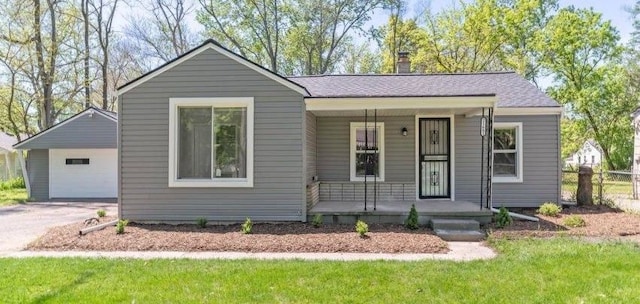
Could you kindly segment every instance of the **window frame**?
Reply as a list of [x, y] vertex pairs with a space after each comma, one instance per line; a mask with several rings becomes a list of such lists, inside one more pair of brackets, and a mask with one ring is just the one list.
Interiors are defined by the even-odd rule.
[[[363, 176], [356, 176], [357, 171], [356, 168], [356, 130], [359, 128], [365, 128], [365, 122], [350, 122], [350, 157], [349, 155], [350, 163], [350, 181], [364, 181], [365, 177]], [[379, 157], [378, 170], [379, 175], [376, 180], [378, 181], [384, 182], [385, 178], [385, 135], [384, 122], [378, 122], [375, 126], [379, 129], [378, 150], [379, 148], [378, 159]], [[374, 127], [374, 123], [372, 122], [367, 122], [367, 128]], [[373, 179], [375, 175], [366, 175], [367, 179]]]
[[[511, 129], [515, 128], [516, 134], [516, 155], [517, 159], [516, 168], [516, 176], [495, 176], [495, 172], [492, 172], [492, 179], [494, 183], [523, 183], [523, 140], [524, 142], [523, 133], [523, 122], [494, 122], [493, 129]], [[495, 168], [495, 153], [512, 153], [512, 150], [503, 150], [493, 149], [492, 154], [492, 168]]]
[[[238, 187], [253, 188], [254, 150], [254, 97], [209, 97], [207, 98], [169, 98], [169, 135], [168, 180], [168, 186], [172, 188], [207, 188], [230, 187]], [[247, 149], [246, 156], [246, 178], [222, 178], [188, 179], [178, 179], [178, 172], [177, 168], [179, 151], [178, 141], [179, 141], [179, 107], [212, 107], [213, 109], [223, 107], [227, 108], [232, 107], [243, 108], [247, 108], [247, 124], [246, 145]]]

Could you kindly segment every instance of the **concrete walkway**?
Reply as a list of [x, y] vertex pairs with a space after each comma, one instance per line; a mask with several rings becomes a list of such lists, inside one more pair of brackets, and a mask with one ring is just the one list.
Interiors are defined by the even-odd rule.
[[296, 259], [301, 260], [359, 261], [364, 260], [382, 260], [405, 261], [434, 260], [465, 261], [492, 259], [497, 256], [495, 252], [481, 243], [473, 242], [448, 242], [450, 250], [447, 254], [405, 254], [361, 253], [255, 253], [233, 252], [195, 252], [155, 251], [116, 251], [112, 252], [96, 251], [10, 251], [0, 252], [0, 258], [56, 257], [54, 258], [73, 257], [106, 258], [165, 259], [179, 259], [183, 258], [190, 259], [248, 259], [271, 260], [281, 259], [288, 260]]

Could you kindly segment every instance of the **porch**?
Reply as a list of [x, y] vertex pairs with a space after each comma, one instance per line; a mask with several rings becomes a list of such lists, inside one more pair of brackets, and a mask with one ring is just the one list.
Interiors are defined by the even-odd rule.
[[423, 225], [429, 224], [430, 219], [470, 219], [475, 220], [482, 224], [488, 224], [491, 220], [492, 212], [485, 208], [481, 208], [480, 204], [467, 201], [454, 201], [441, 199], [443, 200], [393, 200], [377, 201], [374, 207], [373, 201], [367, 202], [367, 210], [364, 210], [364, 201], [320, 201], [313, 206], [307, 213], [309, 222], [316, 214], [322, 214], [325, 223], [342, 224], [353, 224], [358, 220], [362, 220], [368, 223], [390, 223], [403, 224], [409, 213], [412, 204], [415, 204], [419, 217], [419, 223]]

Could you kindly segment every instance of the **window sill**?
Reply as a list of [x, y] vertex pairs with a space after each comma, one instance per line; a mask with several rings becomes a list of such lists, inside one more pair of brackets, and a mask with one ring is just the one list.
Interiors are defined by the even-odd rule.
[[168, 186], [171, 188], [253, 188], [253, 181], [246, 179], [234, 179], [226, 181], [214, 180], [170, 180]]
[[522, 177], [493, 177], [492, 181], [494, 182], [492, 183], [523, 183], [523, 181]]

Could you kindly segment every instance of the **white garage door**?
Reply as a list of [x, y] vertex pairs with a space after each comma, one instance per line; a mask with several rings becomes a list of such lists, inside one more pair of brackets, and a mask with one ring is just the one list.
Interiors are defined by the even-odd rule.
[[49, 194], [51, 198], [113, 198], [117, 197], [117, 149], [49, 149]]

